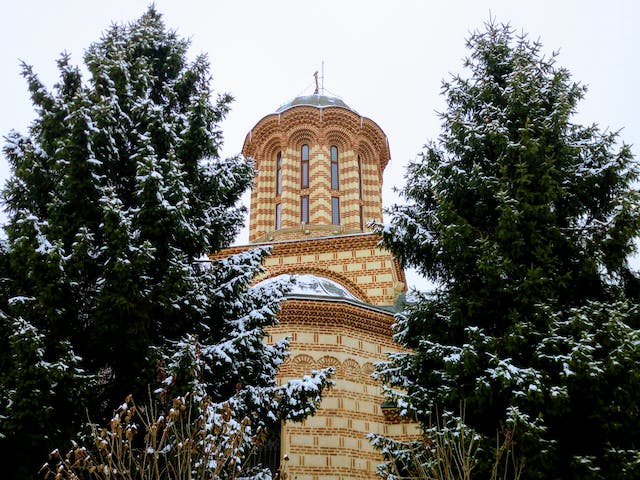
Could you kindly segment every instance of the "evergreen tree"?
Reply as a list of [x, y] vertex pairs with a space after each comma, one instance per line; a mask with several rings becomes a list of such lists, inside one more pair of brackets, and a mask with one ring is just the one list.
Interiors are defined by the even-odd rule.
[[[47, 449], [67, 441], [87, 418], [100, 423], [129, 393], [143, 399], [159, 371], [175, 372], [172, 389], [187, 388], [195, 372], [170, 362], [196, 340], [203, 355], [207, 392], [215, 402], [238, 396], [244, 398], [244, 413], [253, 412], [262, 426], [282, 418], [301, 418], [312, 411], [327, 377], [321, 373], [289, 389], [275, 386], [274, 375], [285, 354], [286, 341], [271, 347], [263, 344], [264, 327], [273, 324], [284, 286], [268, 291], [248, 289], [267, 251], [250, 252], [208, 265], [198, 259], [229, 244], [241, 226], [243, 210], [237, 202], [252, 180], [253, 165], [242, 157], [220, 159], [222, 137], [219, 124], [229, 110], [230, 95], [221, 95], [212, 103], [208, 60], [203, 55], [190, 62], [187, 57], [188, 41], [167, 30], [153, 6], [139, 20], [127, 25], [114, 25], [85, 52], [88, 81], [65, 53], [58, 62], [60, 80], [50, 92], [26, 64], [23, 69], [37, 114], [27, 136], [12, 131], [6, 138], [4, 152], [13, 169], [2, 196], [9, 213], [7, 254], [1, 257], [9, 279], [3, 283], [8, 298], [0, 319], [8, 338], [1, 339], [0, 371], [0, 449], [13, 463], [3, 465], [3, 477], [25, 478], [46, 460]], [[296, 409], [285, 407], [293, 394]]]
[[[639, 170], [627, 145], [617, 146], [618, 134], [574, 123], [572, 118], [586, 88], [572, 81], [567, 70], [556, 65], [555, 56], [544, 57], [539, 43], [513, 34], [511, 28], [490, 23], [485, 30], [472, 34], [467, 44], [471, 54], [464, 64], [467, 72], [442, 85], [448, 108], [442, 115], [442, 134], [409, 166], [403, 194], [407, 204], [392, 207], [390, 225], [377, 227], [385, 243], [406, 265], [415, 268], [438, 285], [433, 292], [420, 294], [398, 319], [394, 338], [412, 352], [395, 355], [378, 371], [403, 415], [417, 418], [426, 431], [437, 416], [458, 415], [463, 404], [465, 424], [481, 435], [488, 456], [498, 431], [508, 424], [516, 428], [516, 452], [525, 462], [525, 477], [540, 479], [640, 479], [640, 326], [638, 306], [638, 277], [627, 264], [640, 228], [640, 211], [635, 183]], [[478, 467], [479, 478], [489, 478], [485, 468]]]

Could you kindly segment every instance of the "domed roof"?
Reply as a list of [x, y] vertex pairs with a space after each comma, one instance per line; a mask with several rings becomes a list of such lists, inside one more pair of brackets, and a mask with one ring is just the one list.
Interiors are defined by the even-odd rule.
[[311, 95], [307, 95], [299, 96], [287, 103], [279, 107], [276, 111], [277, 114], [296, 106], [313, 106], [318, 108], [331, 107], [341, 107], [357, 113], [342, 100], [336, 97], [319, 94], [313, 94]]
[[358, 299], [338, 283], [327, 278], [309, 274], [282, 274], [264, 280], [256, 285], [266, 286], [274, 282], [284, 281], [291, 286], [290, 294], [305, 295], [328, 297], [341, 297], [347, 299], [359, 301]]

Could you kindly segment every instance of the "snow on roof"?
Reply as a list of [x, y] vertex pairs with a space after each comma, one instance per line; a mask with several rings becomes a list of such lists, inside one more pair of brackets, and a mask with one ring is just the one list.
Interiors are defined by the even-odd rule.
[[276, 111], [276, 113], [281, 113], [286, 110], [295, 106], [312, 106], [320, 108], [329, 107], [340, 107], [356, 112], [341, 99], [337, 97], [330, 96], [319, 94], [314, 94], [312, 95], [305, 95], [294, 98], [293, 100], [279, 107]]
[[259, 283], [258, 285], [267, 285], [270, 283], [282, 280], [290, 282], [291, 286], [291, 290], [289, 294], [320, 296], [331, 297], [339, 297], [360, 302], [360, 300], [353, 295], [342, 286], [336, 282], [326, 278], [310, 274], [295, 274], [291, 275], [284, 274], [269, 278]]

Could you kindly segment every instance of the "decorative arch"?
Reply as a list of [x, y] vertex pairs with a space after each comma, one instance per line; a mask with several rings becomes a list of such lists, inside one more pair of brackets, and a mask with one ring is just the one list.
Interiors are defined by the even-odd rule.
[[269, 137], [263, 145], [259, 152], [256, 156], [261, 157], [255, 160], [268, 159], [273, 157], [277, 151], [282, 150], [283, 146], [281, 136], [276, 134]]
[[376, 123], [366, 117], [363, 122], [362, 135], [372, 147], [377, 154], [376, 156], [379, 158], [380, 170], [384, 171], [390, 158], [389, 146], [387, 137]]
[[342, 109], [328, 109], [323, 116], [324, 123], [331, 125], [335, 125], [349, 136], [356, 137], [360, 128], [360, 122], [363, 117], [351, 111]]
[[343, 363], [343, 366], [345, 370], [356, 373], [359, 373], [361, 369], [359, 364], [353, 359], [349, 358], [350, 359], [346, 359]]
[[289, 135], [286, 143], [296, 149], [298, 149], [304, 144], [310, 144], [310, 149], [312, 146], [311, 144], [317, 144], [317, 132], [311, 129], [307, 128], [300, 128], [291, 132]]
[[[342, 131], [341, 135], [354, 139], [358, 137], [366, 139], [375, 153], [374, 157], [379, 158], [380, 169], [384, 170], [390, 158], [388, 139], [382, 130], [373, 120], [341, 107], [328, 107], [320, 109], [312, 106], [295, 106], [281, 113], [268, 115], [258, 122], [246, 137], [242, 152], [247, 156], [255, 156], [255, 150], [260, 148], [269, 136], [276, 132], [295, 132], [302, 128], [313, 132], [310, 141], [316, 141], [319, 136], [319, 131], [323, 129], [323, 125], [337, 125], [331, 130], [338, 130]], [[347, 145], [354, 143], [350, 141]]]
[[298, 367], [304, 370], [312, 370], [316, 368], [316, 362], [311, 356], [304, 354], [299, 354], [291, 359], [292, 366]]
[[352, 149], [352, 145], [351, 136], [347, 133], [341, 130], [336, 129], [332, 129], [327, 131], [325, 135], [326, 143], [328, 147], [336, 145], [341, 153]]
[[258, 156], [258, 152], [261, 148], [274, 134], [278, 135], [280, 131], [279, 124], [277, 116], [269, 115], [260, 121], [250, 130], [245, 139], [242, 152], [245, 156], [254, 157]]
[[368, 376], [369, 376], [374, 373], [375, 369], [375, 368], [374, 364], [370, 362], [367, 362], [363, 364], [361, 369], [363, 373], [364, 374]]
[[314, 267], [309, 267], [297, 265], [293, 265], [273, 272], [269, 275], [259, 280], [262, 281], [284, 274], [288, 274], [292, 275], [299, 274], [312, 274], [320, 277], [324, 277], [334, 281], [340, 284], [356, 297], [365, 303], [372, 303], [364, 291], [357, 284], [341, 274], [320, 268]]
[[356, 154], [361, 156], [362, 160], [367, 164], [377, 164], [374, 151], [369, 142], [364, 140], [360, 140], [356, 150]]
[[315, 107], [299, 106], [286, 110], [280, 114], [280, 118], [281, 122], [280, 125], [283, 131], [291, 131], [297, 129], [300, 125], [309, 126], [316, 129], [321, 128], [321, 112]]
[[317, 363], [318, 367], [323, 368], [327, 368], [331, 367], [335, 369], [336, 374], [339, 374], [341, 369], [341, 362], [336, 358], [332, 356], [325, 356], [320, 358]]
[[281, 139], [280, 135], [274, 135], [269, 138], [262, 148], [256, 153], [255, 162], [256, 160], [256, 166], [260, 172], [265, 172], [270, 174], [274, 173], [276, 169], [274, 161], [278, 152], [283, 150]]

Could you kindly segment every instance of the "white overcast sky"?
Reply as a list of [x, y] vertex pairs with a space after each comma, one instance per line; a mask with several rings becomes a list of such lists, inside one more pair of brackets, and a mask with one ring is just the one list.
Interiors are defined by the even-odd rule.
[[[391, 188], [403, 185], [404, 164], [418, 153], [426, 142], [439, 136], [440, 127], [436, 112], [445, 108], [440, 91], [441, 80], [462, 71], [462, 60], [467, 53], [464, 46], [470, 31], [480, 29], [490, 16], [542, 41], [545, 52], [559, 51], [558, 64], [567, 67], [578, 81], [590, 87], [585, 100], [579, 106], [578, 121], [586, 124], [595, 123], [612, 130], [622, 130], [621, 138], [631, 145], [636, 158], [640, 153], [640, 66], [640, 3], [636, 0], [534, 0], [524, 1], [457, 0], [423, 1], [331, 0], [320, 1], [158, 0], [154, 2], [169, 27], [192, 39], [191, 56], [205, 51], [211, 60], [214, 92], [229, 92], [236, 98], [230, 114], [223, 125], [226, 157], [240, 152], [246, 132], [262, 117], [312, 86], [313, 74], [325, 62], [325, 90], [339, 96], [354, 109], [377, 122], [389, 137], [392, 158], [384, 175], [383, 202], [388, 205], [396, 200]], [[151, 2], [143, 0], [2, 0], [0, 19], [0, 133], [3, 137], [11, 128], [25, 133], [34, 115], [18, 60], [29, 63], [49, 87], [57, 80], [55, 62], [62, 50], [70, 53], [74, 63], [81, 64], [84, 50], [113, 22], [128, 22], [140, 16]], [[0, 182], [10, 174], [4, 157], [0, 161]]]

